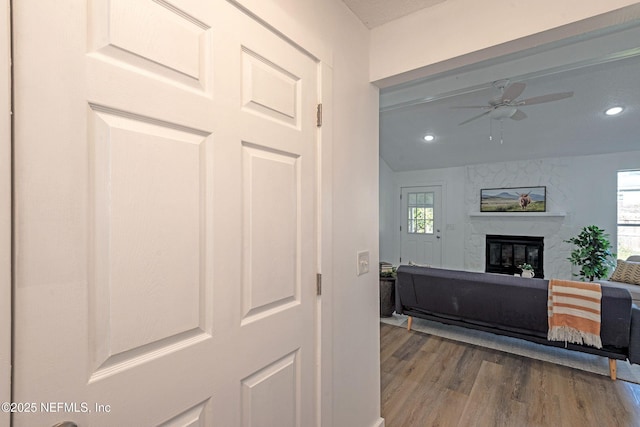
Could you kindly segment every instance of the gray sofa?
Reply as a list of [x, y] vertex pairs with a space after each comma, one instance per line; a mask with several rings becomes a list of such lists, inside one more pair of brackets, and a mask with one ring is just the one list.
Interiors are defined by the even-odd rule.
[[581, 345], [547, 340], [548, 323], [547, 316], [548, 280], [530, 279], [490, 273], [480, 273], [403, 265], [397, 269], [396, 296], [396, 313], [409, 315], [409, 330], [412, 317], [416, 317], [480, 330], [527, 340], [541, 344], [594, 354], [609, 358], [611, 378], [615, 380], [616, 360], [628, 360], [632, 363], [640, 364], [640, 309], [633, 304], [629, 292], [625, 289], [602, 285], [601, 318], [601, 337], [603, 345], [602, 349]]

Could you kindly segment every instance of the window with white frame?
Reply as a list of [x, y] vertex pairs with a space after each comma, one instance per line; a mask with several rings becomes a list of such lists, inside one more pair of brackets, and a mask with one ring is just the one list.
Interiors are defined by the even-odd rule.
[[411, 234], [433, 234], [434, 210], [434, 192], [413, 192], [408, 193], [407, 202], [407, 211], [408, 215], [407, 222], [407, 232]]
[[632, 171], [618, 171], [618, 178], [617, 227], [617, 258], [621, 259], [625, 259], [630, 255], [640, 255], [640, 170], [634, 170]]

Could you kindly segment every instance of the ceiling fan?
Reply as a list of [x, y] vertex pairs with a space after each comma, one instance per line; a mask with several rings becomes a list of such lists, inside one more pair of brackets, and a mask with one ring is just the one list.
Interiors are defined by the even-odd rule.
[[554, 93], [520, 100], [516, 99], [522, 94], [526, 87], [526, 83], [516, 82], [509, 85], [509, 80], [505, 79], [494, 82], [493, 86], [501, 90], [501, 95], [490, 100], [487, 105], [479, 106], [459, 106], [451, 108], [482, 108], [488, 110], [458, 124], [463, 125], [484, 116], [488, 116], [492, 119], [501, 120], [505, 118], [510, 118], [514, 120], [521, 120], [528, 117], [519, 107], [555, 101], [573, 96], [573, 92]]

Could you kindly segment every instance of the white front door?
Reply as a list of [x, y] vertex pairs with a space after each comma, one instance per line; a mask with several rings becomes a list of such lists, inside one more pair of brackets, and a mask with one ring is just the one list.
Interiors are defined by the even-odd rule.
[[81, 426], [306, 426], [315, 424], [316, 416], [316, 135], [314, 115], [318, 92], [317, 61], [272, 28], [267, 28], [224, 0], [67, 0], [55, 2], [23, 0], [14, 3], [15, 101], [15, 322], [13, 400], [31, 405], [12, 417], [14, 426], [48, 426], [67, 419]]
[[441, 230], [442, 192], [440, 186], [430, 186], [428, 187], [402, 187], [401, 192], [401, 244], [400, 263], [405, 264], [414, 263], [420, 265], [427, 265], [440, 268], [442, 261], [442, 234]]

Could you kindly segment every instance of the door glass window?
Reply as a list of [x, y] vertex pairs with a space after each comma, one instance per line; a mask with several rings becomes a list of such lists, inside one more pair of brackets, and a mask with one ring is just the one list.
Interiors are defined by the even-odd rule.
[[434, 192], [415, 192], [413, 193], [408, 193], [407, 202], [407, 210], [408, 214], [407, 223], [407, 229], [409, 234], [433, 234], [434, 210]]

